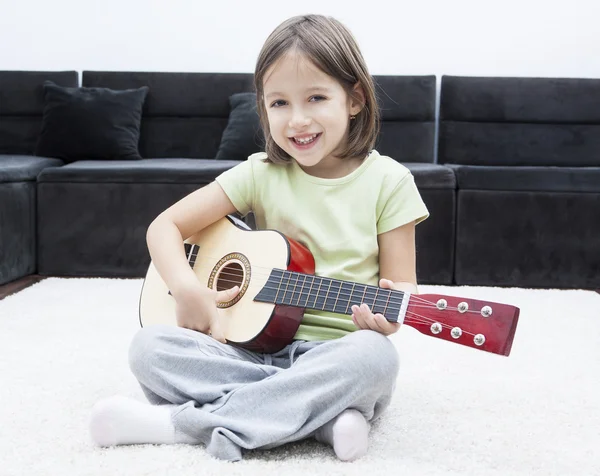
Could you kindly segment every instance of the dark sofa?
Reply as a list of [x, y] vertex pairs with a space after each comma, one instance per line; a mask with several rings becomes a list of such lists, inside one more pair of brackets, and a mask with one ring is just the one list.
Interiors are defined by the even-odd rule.
[[[3, 271], [0, 284], [33, 272], [54, 276], [104, 276], [143, 277], [149, 263], [145, 240], [146, 227], [157, 214], [190, 192], [211, 182], [218, 174], [243, 160], [245, 156], [229, 158], [220, 153], [221, 139], [230, 126], [231, 95], [253, 90], [251, 74], [101, 72], [83, 71], [82, 86], [109, 88], [119, 90], [148, 86], [148, 94], [144, 103], [139, 144], [142, 160], [78, 160], [69, 164], [31, 156], [35, 150], [34, 131], [38, 130], [43, 103], [42, 79], [52, 79], [52, 73], [0, 72], [1, 98], [10, 97], [15, 91], [35, 105], [37, 128], [18, 133], [29, 138], [18, 143], [2, 140], [8, 134], [4, 122], [0, 122], [0, 170], [6, 170], [10, 160], [25, 165], [31, 160], [39, 165], [28, 174], [30, 194], [37, 192], [37, 202], [30, 201], [29, 229], [24, 224], [19, 209], [9, 204], [2, 218], [2, 229], [12, 237], [34, 237], [32, 215], [37, 219], [37, 255], [32, 245], [19, 250], [14, 262], [2, 258]], [[417, 228], [417, 270], [420, 283], [451, 284], [453, 277], [456, 184], [454, 174], [448, 167], [434, 164], [436, 80], [434, 76], [376, 76], [376, 80], [383, 114], [382, 129], [377, 147], [382, 154], [389, 155], [409, 167], [431, 213], [431, 218]], [[0, 244], [0, 257], [10, 252], [4, 238]], [[19, 74], [38, 78], [25, 83], [19, 82]], [[18, 152], [26, 157], [21, 161], [10, 155]], [[63, 74], [70, 78], [68, 85], [73, 86], [73, 72]], [[28, 263], [28, 267], [14, 266], [13, 262]], [[12, 181], [19, 174], [10, 171]], [[4, 223], [16, 224], [10, 230]]]
[[457, 178], [457, 214], [455, 280], [456, 284], [599, 289], [600, 277], [600, 79], [552, 78], [494, 78], [442, 76], [438, 162], [452, 166]]
[[40, 86], [44, 80], [51, 80], [62, 86], [78, 86], [78, 75], [76, 71], [58, 72], [19, 72], [5, 71], [0, 73], [0, 285], [37, 272], [36, 205], [37, 176], [44, 168], [61, 166], [63, 162], [54, 158], [34, 157], [32, 153], [35, 147], [41, 126], [44, 103], [41, 95]]

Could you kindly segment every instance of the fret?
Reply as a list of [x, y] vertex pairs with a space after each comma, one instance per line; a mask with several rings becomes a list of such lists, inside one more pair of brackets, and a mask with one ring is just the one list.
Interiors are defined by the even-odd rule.
[[392, 290], [388, 290], [388, 294], [384, 308], [382, 312], [383, 315], [386, 316], [386, 313], [389, 305], [390, 299], [392, 295]]
[[315, 279], [315, 276], [313, 275], [309, 276], [307, 276], [307, 280], [310, 276], [311, 281], [310, 284], [310, 288], [308, 289], [306, 298], [305, 303], [303, 307], [308, 307], [308, 302], [310, 298], [312, 295], [312, 290]]
[[286, 302], [286, 295], [289, 289], [291, 275], [288, 273], [287, 272], [287, 276], [285, 272], [282, 274], [287, 277], [287, 281], [285, 283], [285, 289], [280, 303], [278, 304], [285, 304]]
[[[289, 302], [286, 304], [293, 305], [295, 298], [295, 294], [297, 291], [297, 286], [299, 279], [299, 274], [295, 273], [291, 273], [291, 278], [292, 278], [296, 278], [293, 284], [291, 284], [291, 290]], [[291, 279], [290, 278], [290, 283], [291, 281]]]
[[279, 281], [276, 292], [274, 301], [275, 303], [279, 303], [278, 299], [281, 288], [283, 281], [284, 276], [285, 276], [284, 272], [281, 272], [280, 280]]
[[329, 279], [328, 278], [329, 283], [327, 291], [325, 294], [325, 297], [323, 305], [322, 310], [326, 310], [327, 306], [327, 301], [333, 280]]
[[397, 322], [401, 306], [404, 299], [404, 292], [395, 290], [390, 290], [388, 300], [389, 301], [386, 305], [386, 309], [384, 313], [385, 317], [392, 322]]
[[368, 289], [368, 285], [357, 283], [355, 289], [356, 295], [352, 294], [351, 297], [351, 305], [356, 305], [360, 306], [361, 305]]
[[318, 278], [319, 282], [319, 286], [316, 293], [314, 302], [312, 307], [313, 309], [317, 309], [317, 299], [318, 299], [321, 288], [322, 282], [323, 284], [323, 280], [322, 278]]
[[372, 292], [366, 292], [368, 291], [372, 291], [373, 286], [366, 286], [364, 297], [362, 302], [368, 305], [369, 309], [373, 310], [374, 298], [374, 296]]
[[345, 314], [347, 313], [346, 309], [349, 307], [351, 300], [351, 292], [353, 288], [354, 283], [346, 282], [340, 282], [340, 287], [342, 298], [334, 305], [333, 312], [341, 314]]
[[300, 301], [302, 297], [304, 286], [308, 277], [307, 275], [301, 275], [301, 277], [303, 277], [302, 287], [300, 289], [296, 306], [301, 307], [305, 307], [308, 296], [306, 298], [303, 305], [300, 305]]
[[186, 257], [191, 268], [193, 268], [194, 267], [198, 252], [200, 248], [198, 245], [188, 243], [184, 243], [184, 249]]
[[378, 302], [377, 302], [379, 291], [382, 288], [377, 287], [375, 293], [373, 300], [373, 304], [374, 305], [370, 306], [371, 313], [375, 314], [381, 311], [376, 310]]
[[[378, 287], [378, 292], [375, 297], [374, 302], [373, 308], [371, 309], [374, 314], [379, 313], [385, 315], [385, 310], [387, 306], [387, 302], [391, 293], [391, 290], [383, 289]], [[386, 292], [387, 294], [387, 300], [386, 297]]]
[[311, 308], [319, 310], [324, 310], [326, 302], [327, 295], [327, 291], [329, 288], [327, 283], [329, 280], [325, 278], [320, 278], [320, 283], [319, 287], [318, 294], [315, 299], [315, 305]]
[[341, 292], [343, 287], [343, 283], [339, 283], [340, 285], [337, 295], [333, 304], [333, 309], [335, 313], [336, 311], [336, 306], [337, 306], [340, 295]]
[[353, 295], [356, 284], [354, 283], [352, 283], [352, 289], [351, 289], [347, 304], [344, 314], [348, 315], [349, 314], [349, 310], [352, 304]]
[[339, 281], [331, 279], [331, 282], [329, 290], [327, 294], [326, 301], [326, 305], [325, 310], [332, 312], [335, 312], [335, 305], [341, 289], [341, 284]]

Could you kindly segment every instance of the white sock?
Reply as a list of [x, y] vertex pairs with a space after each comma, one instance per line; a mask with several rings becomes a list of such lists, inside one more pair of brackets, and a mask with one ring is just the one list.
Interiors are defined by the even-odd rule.
[[322, 443], [326, 443], [332, 446], [337, 457], [343, 461], [353, 461], [365, 455], [368, 448], [368, 437], [370, 426], [363, 416], [359, 411], [352, 409], [348, 409], [343, 412], [336, 418], [319, 429], [315, 435], [315, 438]]
[[171, 415], [172, 405], [153, 405], [117, 395], [100, 401], [94, 405], [90, 420], [90, 431], [93, 442], [99, 446], [109, 446], [139, 444], [159, 444], [198, 443], [187, 435], [175, 436], [175, 429], [172, 422]]

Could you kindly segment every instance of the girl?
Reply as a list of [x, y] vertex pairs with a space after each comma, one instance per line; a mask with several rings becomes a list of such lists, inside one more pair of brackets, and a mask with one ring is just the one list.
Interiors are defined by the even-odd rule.
[[372, 149], [378, 134], [378, 114], [373, 82], [353, 36], [340, 22], [328, 17], [309, 15], [287, 19], [269, 36], [258, 57], [255, 76], [258, 109], [266, 140], [266, 150], [219, 176], [215, 182], [192, 193], [159, 215], [148, 228], [147, 241], [152, 261], [176, 300], [177, 326], [150, 326], [139, 330], [130, 347], [130, 366], [151, 405], [118, 396], [96, 403], [89, 426], [95, 444], [102, 446], [148, 443], [178, 443], [203, 444], [212, 456], [231, 461], [242, 460], [242, 450], [266, 449], [310, 437], [332, 446], [339, 460], [350, 461], [366, 454], [370, 424], [389, 404], [398, 372], [398, 355], [388, 336], [399, 329], [379, 314], [373, 314], [366, 304], [352, 307], [351, 317], [307, 310], [293, 343], [275, 354], [256, 353], [226, 344], [219, 326], [216, 303], [233, 299], [239, 288], [216, 292], [198, 281], [185, 256], [182, 241], [228, 214], [254, 212], [258, 229], [274, 229], [306, 245], [315, 257], [317, 275], [417, 293], [414, 225], [429, 216], [407, 168]]

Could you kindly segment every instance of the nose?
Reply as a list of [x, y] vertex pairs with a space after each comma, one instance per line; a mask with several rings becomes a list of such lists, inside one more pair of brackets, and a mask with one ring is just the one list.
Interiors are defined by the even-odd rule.
[[293, 108], [292, 115], [288, 124], [291, 129], [302, 129], [309, 126], [313, 120], [304, 112], [303, 108]]

